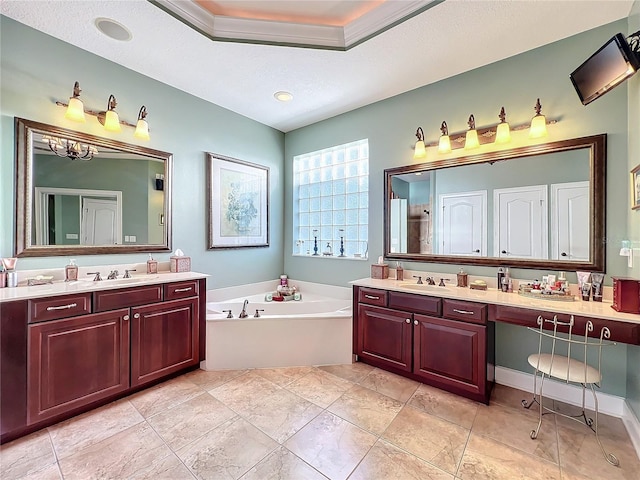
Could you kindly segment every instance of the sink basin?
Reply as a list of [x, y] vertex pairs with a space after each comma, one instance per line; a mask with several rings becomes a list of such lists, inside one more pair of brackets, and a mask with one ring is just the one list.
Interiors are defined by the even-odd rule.
[[127, 285], [132, 284], [141, 283], [152, 280], [158, 278], [158, 275], [146, 275], [137, 275], [130, 278], [106, 279], [104, 277], [102, 281], [94, 282], [93, 280], [93, 276], [88, 276], [85, 278], [80, 278], [79, 281], [83, 282], [90, 283], [96, 286], [105, 285]]
[[425, 284], [407, 283], [398, 285], [402, 288], [419, 291], [430, 292], [435, 292], [433, 293], [442, 292], [446, 292], [450, 291], [450, 287]]

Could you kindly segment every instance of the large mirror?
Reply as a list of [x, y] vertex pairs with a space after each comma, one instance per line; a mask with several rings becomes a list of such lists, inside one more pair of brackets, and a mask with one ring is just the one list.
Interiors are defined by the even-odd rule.
[[16, 118], [16, 231], [15, 252], [18, 257], [171, 251], [171, 174], [172, 154], [27, 120]]
[[506, 266], [563, 270], [586, 270], [605, 271], [605, 206], [606, 134], [543, 144], [395, 168], [385, 170], [385, 255], [388, 259], [425, 262]]

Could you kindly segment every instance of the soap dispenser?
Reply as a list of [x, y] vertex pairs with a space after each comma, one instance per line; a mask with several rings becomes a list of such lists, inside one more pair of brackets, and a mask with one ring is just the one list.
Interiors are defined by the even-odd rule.
[[150, 254], [149, 253], [149, 258], [147, 261], [147, 274], [157, 274], [158, 270], [158, 264], [157, 260], [153, 259], [152, 255]]
[[70, 259], [70, 263], [69, 264], [65, 266], [65, 282], [76, 281], [78, 280], [78, 267], [75, 262], [75, 259]]

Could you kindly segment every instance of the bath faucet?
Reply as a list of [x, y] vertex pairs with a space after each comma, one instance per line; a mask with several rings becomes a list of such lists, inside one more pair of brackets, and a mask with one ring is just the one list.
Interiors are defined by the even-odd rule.
[[260, 312], [264, 312], [264, 309], [256, 309], [254, 316], [254, 318], [260, 318]]
[[426, 281], [428, 285], [435, 285], [435, 282], [432, 277], [426, 277], [425, 281]]
[[423, 284], [422, 277], [420, 276], [413, 276], [413, 278], [417, 278], [418, 279], [417, 284]]
[[131, 278], [130, 272], [135, 271], [137, 270], [135, 269], [125, 269], [125, 273], [123, 277], [124, 278]]
[[118, 274], [119, 274], [118, 270], [112, 270], [108, 276], [107, 278], [108, 280], [117, 279]]
[[247, 299], [245, 299], [243, 305], [242, 310], [240, 313], [238, 318], [245, 318], [249, 315], [246, 312], [246, 308], [249, 302]]
[[93, 280], [94, 282], [98, 281], [102, 281], [102, 278], [100, 272], [90, 272], [86, 274], [89, 275], [95, 275], [95, 276]]
[[230, 310], [223, 310], [223, 313], [227, 313], [227, 314], [226, 318], [231, 319], [229, 318], [233, 318], [232, 311]]

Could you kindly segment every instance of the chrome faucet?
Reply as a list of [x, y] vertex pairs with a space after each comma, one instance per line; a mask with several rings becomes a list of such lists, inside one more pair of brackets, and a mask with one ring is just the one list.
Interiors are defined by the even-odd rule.
[[420, 276], [415, 276], [414, 274], [413, 278], [417, 278], [418, 280], [417, 279], [417, 284], [423, 284], [422, 277]]
[[432, 277], [426, 277], [426, 279], [425, 280], [428, 285], [435, 285], [435, 282]]
[[246, 311], [246, 308], [249, 302], [247, 299], [245, 299], [243, 305], [242, 310], [239, 315], [238, 318], [246, 318], [248, 315]]
[[123, 277], [124, 278], [131, 278], [130, 272], [135, 271], [137, 270], [135, 269], [125, 269], [125, 273]]
[[94, 282], [98, 281], [102, 281], [102, 278], [100, 272], [90, 272], [86, 274], [89, 275], [95, 275], [95, 276], [93, 280]]
[[119, 274], [118, 270], [112, 270], [108, 276], [107, 278], [108, 280], [117, 279], [118, 274]]

